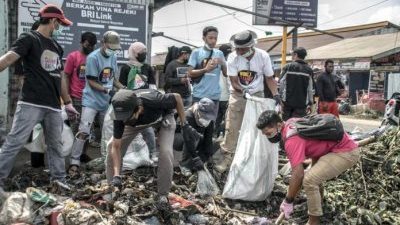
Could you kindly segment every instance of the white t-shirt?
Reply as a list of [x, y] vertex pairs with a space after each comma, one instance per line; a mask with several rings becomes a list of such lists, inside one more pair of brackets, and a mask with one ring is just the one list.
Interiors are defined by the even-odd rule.
[[220, 81], [219, 81], [221, 92], [220, 101], [228, 101], [229, 99], [230, 92], [229, 91], [230, 84], [229, 79], [229, 77], [227, 77], [223, 76], [223, 73], [221, 71], [220, 77]]
[[[255, 52], [252, 58], [248, 60], [242, 56], [238, 55], [235, 51], [231, 53], [228, 57], [227, 64], [227, 72], [229, 76], [239, 76], [239, 82], [241, 86], [247, 88], [251, 94], [258, 93], [256, 92], [264, 91], [263, 76], [270, 77], [274, 75], [271, 60], [268, 53], [261, 49], [255, 48]], [[234, 90], [231, 84], [230, 89], [232, 93]]]

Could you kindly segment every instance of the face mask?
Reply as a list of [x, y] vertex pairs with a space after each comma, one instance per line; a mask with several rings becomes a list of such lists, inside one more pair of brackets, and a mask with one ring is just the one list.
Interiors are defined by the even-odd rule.
[[207, 127], [210, 123], [211, 121], [210, 120], [206, 120], [202, 118], [199, 118], [198, 121], [199, 126], [203, 127]]
[[210, 47], [206, 42], [204, 46], [207, 50], [212, 50], [214, 48]]
[[61, 35], [64, 28], [65, 27], [59, 24], [58, 29], [54, 29], [52, 32], [52, 37], [56, 37]]
[[280, 142], [281, 138], [281, 134], [280, 132], [276, 132], [276, 133], [270, 136], [267, 136], [268, 140], [272, 143], [276, 143]]
[[115, 51], [112, 50], [108, 48], [106, 48], [105, 51], [105, 53], [107, 57], [111, 57], [111, 56], [115, 55]]
[[251, 56], [253, 53], [254, 52], [252, 48], [250, 48], [249, 51], [248, 51], [245, 53], [241, 55], [246, 58]]
[[141, 53], [139, 53], [137, 57], [137, 60], [142, 63], [146, 60], [147, 53], [145, 52]]
[[86, 55], [90, 54], [93, 50], [93, 48], [87, 47], [83, 47], [82, 49], [84, 54]]

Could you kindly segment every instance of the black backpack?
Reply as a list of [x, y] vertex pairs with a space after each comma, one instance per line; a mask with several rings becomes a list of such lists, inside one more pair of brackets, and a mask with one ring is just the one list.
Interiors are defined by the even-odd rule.
[[297, 130], [297, 134], [304, 138], [309, 139], [323, 140], [330, 141], [341, 141], [343, 137], [344, 133], [344, 129], [342, 124], [340, 120], [331, 114], [316, 114], [314, 115], [307, 116], [295, 122], [295, 126]]

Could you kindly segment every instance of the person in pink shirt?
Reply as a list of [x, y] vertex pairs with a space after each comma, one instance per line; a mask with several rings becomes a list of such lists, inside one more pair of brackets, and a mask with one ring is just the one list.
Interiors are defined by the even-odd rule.
[[[91, 32], [86, 32], [81, 35], [81, 48], [68, 54], [65, 64], [64, 71], [67, 79], [65, 79], [68, 91], [72, 101], [72, 104], [79, 113], [81, 113], [82, 107], [82, 92], [86, 82], [85, 72], [86, 62], [86, 57], [93, 51], [97, 41], [96, 35]], [[74, 135], [78, 132], [80, 122], [78, 118], [73, 118], [75, 119], [70, 119], [70, 125]], [[81, 160], [85, 161], [89, 161], [90, 159], [86, 154], [82, 154]]]
[[[295, 128], [294, 122], [300, 118], [293, 118], [283, 122], [282, 118], [274, 111], [269, 110], [262, 113], [258, 119], [257, 126], [268, 139], [272, 143], [276, 143], [281, 142], [291, 165], [292, 172], [286, 197], [281, 204], [280, 209], [288, 219], [293, 212], [293, 202], [302, 185], [307, 196], [307, 202], [309, 218], [307, 225], [316, 225], [320, 224], [320, 218], [323, 214], [322, 209], [322, 190], [319, 188], [322, 183], [336, 177], [355, 165], [359, 159], [360, 153], [357, 143], [351, 139], [349, 135], [345, 133], [341, 141], [327, 141], [311, 139], [306, 139], [298, 135]], [[312, 159], [312, 168], [305, 172], [303, 162], [307, 159]]]

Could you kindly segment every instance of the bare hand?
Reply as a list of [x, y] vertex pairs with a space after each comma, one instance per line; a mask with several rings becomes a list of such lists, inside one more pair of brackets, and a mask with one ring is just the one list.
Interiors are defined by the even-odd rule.
[[215, 60], [211, 59], [213, 60], [209, 60], [205, 68], [206, 71], [209, 72], [210, 72], [215, 69], [218, 65], [218, 64]]

